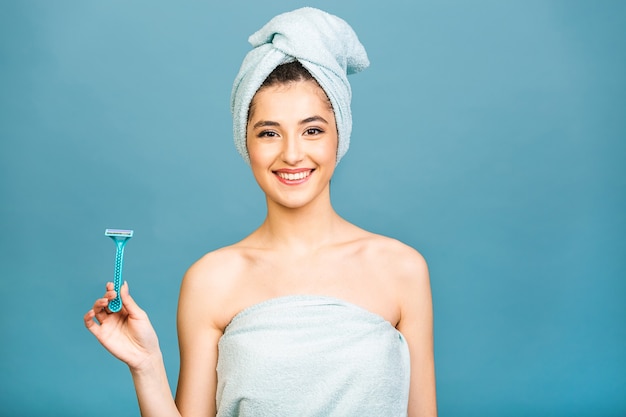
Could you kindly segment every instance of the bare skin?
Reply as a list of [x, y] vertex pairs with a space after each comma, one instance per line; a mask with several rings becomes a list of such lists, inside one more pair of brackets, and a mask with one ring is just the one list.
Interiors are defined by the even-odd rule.
[[419, 253], [398, 241], [368, 232], [342, 219], [333, 209], [330, 200], [329, 182], [334, 170], [337, 139], [334, 115], [321, 89], [311, 80], [268, 87], [257, 92], [248, 128], [248, 146], [253, 174], [266, 196], [267, 218], [259, 228], [240, 242], [205, 255], [188, 270], [183, 280], [179, 302], [178, 323], [181, 363], [176, 400], [171, 397], [156, 336], [146, 314], [133, 302], [126, 285], [121, 289], [125, 305], [121, 313], [109, 314], [102, 308], [116, 295], [109, 284], [104, 298], [98, 300], [84, 318], [86, 325], [109, 351], [128, 364], [133, 376], [143, 416], [181, 416], [189, 417], [215, 415], [217, 344], [225, 328], [236, 314], [247, 307], [272, 298], [296, 294], [315, 294], [339, 298], [378, 314], [402, 332], [408, 344], [411, 357], [411, 381], [408, 416], [436, 416], [436, 406], [432, 330], [432, 305], [427, 265]]

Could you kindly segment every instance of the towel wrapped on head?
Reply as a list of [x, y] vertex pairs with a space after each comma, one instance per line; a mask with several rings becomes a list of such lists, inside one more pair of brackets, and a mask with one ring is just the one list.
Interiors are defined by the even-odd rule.
[[328, 96], [334, 111], [338, 133], [337, 164], [348, 149], [352, 127], [351, 102], [351, 88], [346, 75], [361, 71], [369, 66], [369, 61], [365, 50], [351, 27], [343, 19], [314, 8], [306, 7], [276, 16], [257, 32], [250, 36], [249, 41], [254, 48], [246, 55], [233, 86], [231, 98], [231, 110], [233, 114], [233, 130], [236, 148], [246, 162], [250, 162], [246, 144], [246, 133], [250, 103], [259, 88], [268, 76], [277, 66], [297, 60], [308, 70]]

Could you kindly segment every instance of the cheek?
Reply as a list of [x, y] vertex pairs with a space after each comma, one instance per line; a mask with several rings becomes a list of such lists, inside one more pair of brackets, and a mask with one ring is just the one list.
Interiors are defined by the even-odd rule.
[[336, 162], [337, 156], [337, 152], [338, 148], [337, 141], [333, 143], [328, 145], [328, 149], [327, 149], [326, 153], [328, 156], [328, 160], [334, 163]]
[[251, 146], [248, 146], [248, 152], [250, 160], [250, 164], [254, 168], [264, 164], [263, 163], [265, 159], [262, 153], [252, 144]]
[[257, 174], [264, 173], [274, 162], [276, 158], [275, 150], [273, 150], [271, 146], [267, 146], [267, 144], [260, 144], [252, 139], [247, 142], [247, 149], [253, 174], [257, 177]]
[[328, 159], [333, 161], [336, 162], [338, 147], [338, 139], [336, 135], [333, 140], [326, 141], [325, 146], [324, 154], [326, 154]]

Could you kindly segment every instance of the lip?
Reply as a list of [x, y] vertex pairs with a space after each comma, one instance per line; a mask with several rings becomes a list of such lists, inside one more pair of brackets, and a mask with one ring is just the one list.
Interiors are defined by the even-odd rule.
[[[302, 184], [308, 181], [315, 170], [316, 169], [304, 168], [299, 169], [281, 169], [273, 171], [275, 175], [279, 182], [286, 185], [293, 186]], [[289, 179], [279, 174], [289, 175], [288, 174], [294, 175], [301, 174], [304, 173], [309, 173], [302, 178], [294, 179]]]

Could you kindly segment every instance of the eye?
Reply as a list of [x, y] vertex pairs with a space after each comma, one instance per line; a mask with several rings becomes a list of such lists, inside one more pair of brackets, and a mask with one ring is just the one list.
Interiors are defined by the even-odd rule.
[[318, 128], [307, 128], [304, 133], [308, 136], [313, 136], [318, 135], [323, 133], [323, 130], [322, 130]]
[[257, 137], [262, 138], [274, 138], [278, 137], [278, 134], [274, 131], [269, 130], [265, 130], [258, 133]]

